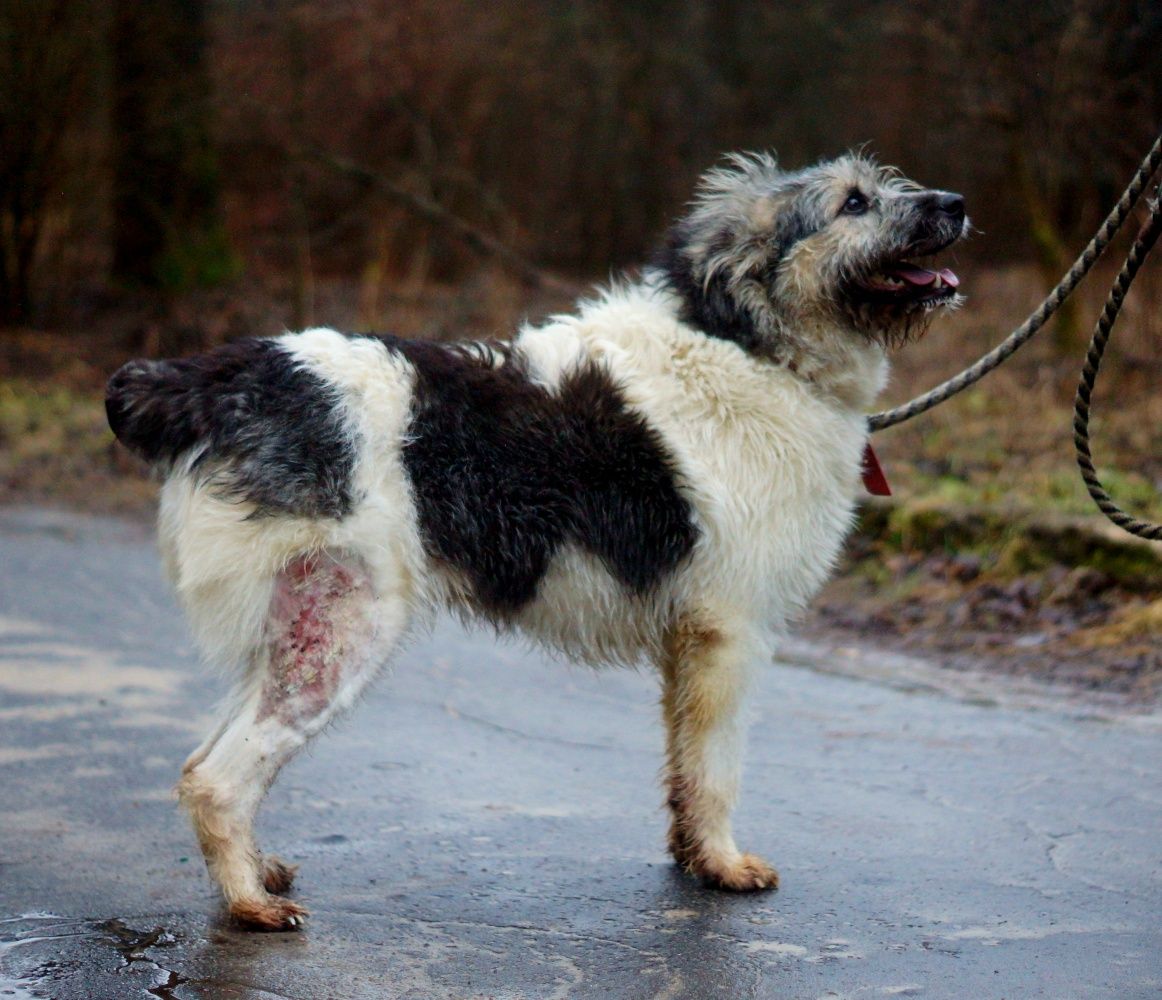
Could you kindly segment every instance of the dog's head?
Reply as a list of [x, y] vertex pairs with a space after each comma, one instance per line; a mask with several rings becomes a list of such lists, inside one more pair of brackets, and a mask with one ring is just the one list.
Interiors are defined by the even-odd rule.
[[935, 311], [960, 304], [959, 281], [950, 269], [920, 266], [914, 259], [941, 252], [969, 230], [962, 196], [924, 188], [863, 156], [851, 155], [794, 173], [782, 172], [768, 154], [738, 154], [704, 176], [688, 215], [676, 224], [655, 263], [667, 284], [681, 297], [684, 319], [710, 334], [733, 340], [751, 352], [778, 357], [800, 332], [824, 324], [885, 345], [897, 344], [922, 335]]

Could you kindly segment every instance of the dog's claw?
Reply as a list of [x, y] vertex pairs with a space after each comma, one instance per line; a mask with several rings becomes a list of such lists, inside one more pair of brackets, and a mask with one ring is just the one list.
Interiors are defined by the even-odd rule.
[[250, 929], [264, 931], [296, 931], [304, 928], [308, 911], [300, 905], [280, 897], [272, 896], [265, 901], [241, 902], [231, 905], [230, 914], [237, 922]]
[[747, 892], [775, 889], [779, 887], [779, 876], [777, 871], [758, 856], [744, 853], [733, 863], [716, 864], [703, 861], [692, 866], [693, 873], [698, 875], [710, 886], [728, 891]]

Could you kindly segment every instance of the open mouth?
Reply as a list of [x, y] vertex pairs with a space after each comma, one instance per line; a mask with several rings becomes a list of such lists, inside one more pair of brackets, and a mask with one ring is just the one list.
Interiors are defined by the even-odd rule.
[[950, 300], [956, 296], [960, 281], [956, 274], [948, 268], [934, 269], [925, 268], [908, 261], [901, 260], [888, 265], [857, 282], [862, 297], [868, 300], [888, 304], [919, 306], [937, 305]]

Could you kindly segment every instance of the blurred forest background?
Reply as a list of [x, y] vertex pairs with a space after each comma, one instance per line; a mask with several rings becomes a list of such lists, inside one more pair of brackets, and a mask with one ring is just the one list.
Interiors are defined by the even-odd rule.
[[[77, 474], [108, 466], [109, 440], [94, 406], [105, 374], [131, 354], [190, 354], [232, 338], [321, 324], [431, 338], [504, 337], [524, 318], [567, 307], [577, 293], [645, 260], [692, 193], [696, 178], [726, 150], [773, 148], [790, 168], [862, 147], [928, 185], [964, 192], [977, 232], [955, 255], [969, 306], [898, 361], [895, 397], [910, 395], [997, 342], [1054, 283], [1111, 205], [1162, 123], [1162, 4], [1154, 0], [964, 0], [839, 2], [835, 0], [524, 0], [0, 0], [0, 495], [68, 489], [53, 452], [76, 456]], [[1018, 362], [934, 416], [893, 434], [913, 452], [902, 473], [917, 487], [996, 503], [1011, 482], [1039, 473], [1031, 494], [1073, 511], [1089, 510], [1060, 447], [1061, 426], [1005, 419], [1017, 394], [1047, 414], [1066, 402], [1088, 325], [1105, 291], [1093, 280]], [[1161, 280], [1149, 267], [1129, 302], [1107, 380], [1119, 379], [1119, 408], [1099, 410], [1114, 456], [1132, 459], [1128, 486], [1137, 502], [1155, 505], [1162, 480]]]
[[[239, 336], [273, 334], [314, 324], [436, 338], [507, 336], [521, 320], [568, 306], [577, 293], [643, 261], [690, 196], [697, 176], [727, 150], [771, 148], [789, 168], [862, 147], [926, 184], [964, 192], [977, 232], [953, 257], [969, 304], [897, 358], [890, 402], [927, 388], [998, 342], [1053, 285], [1113, 203], [1162, 124], [1162, 5], [1156, 0], [870, 0], [856, 4], [827, 0], [522, 0], [0, 0], [0, 500], [36, 500], [121, 510], [147, 508], [152, 487], [104, 428], [100, 389], [107, 374], [129, 356], [187, 354]], [[876, 440], [901, 503], [868, 521], [862, 590], [837, 604], [836, 621], [870, 593], [893, 603], [890, 617], [872, 607], [855, 625], [939, 636], [1027, 632], [1056, 651], [1056, 636], [1091, 635], [1080, 662], [1096, 663], [1099, 644], [1149, 641], [1144, 652], [1115, 656], [1130, 680], [1162, 684], [1162, 558], [1101, 548], [1093, 532], [1026, 530], [1027, 517], [1095, 518], [1071, 461], [1067, 410], [1090, 327], [1118, 261], [1105, 262], [1049, 329], [999, 372], [939, 410]], [[1095, 398], [1095, 452], [1115, 494], [1137, 512], [1162, 517], [1162, 269], [1150, 265], [1133, 289]]]
[[[121, 294], [149, 289], [170, 295], [242, 281], [269, 294], [282, 321], [294, 327], [329, 317], [327, 283], [338, 279], [357, 295], [342, 318], [359, 326], [391, 325], [390, 298], [430, 283], [471, 281], [484, 265], [500, 264], [537, 284], [521, 261], [586, 282], [642, 260], [689, 195], [695, 178], [725, 150], [772, 147], [793, 167], [861, 145], [925, 183], [963, 191], [983, 235], [966, 251], [994, 262], [1032, 261], [1053, 281], [1122, 188], [1162, 118], [1162, 7], [1154, 0], [970, 0], [954, 3], [721, 0], [526, 0], [520, 3], [420, 0], [1, 0], [0, 5], [0, 316], [9, 327], [72, 324]], [[514, 256], [482, 250], [481, 238], [493, 238]]]

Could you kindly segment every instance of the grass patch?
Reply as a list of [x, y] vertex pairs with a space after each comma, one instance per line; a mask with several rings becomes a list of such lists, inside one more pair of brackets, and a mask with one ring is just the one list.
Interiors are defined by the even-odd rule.
[[1079, 567], [1100, 571], [1121, 587], [1138, 592], [1162, 591], [1162, 546], [1139, 540], [1094, 518], [1067, 517], [1038, 510], [951, 505], [928, 499], [919, 503], [869, 503], [861, 513], [852, 550], [854, 563], [873, 569], [891, 554], [969, 556], [978, 558], [982, 574], [1004, 581], [1042, 572], [1054, 566]]
[[0, 500], [47, 500], [85, 508], [125, 512], [143, 509], [151, 500], [155, 491], [142, 465], [117, 444], [106, 422], [103, 399], [97, 392], [78, 390], [56, 383], [26, 379], [0, 380]]
[[98, 454], [110, 447], [114, 439], [106, 423], [103, 401], [89, 394], [79, 394], [67, 387], [14, 380], [0, 383], [0, 470], [8, 474], [15, 466], [31, 460], [70, 454], [82, 457]]
[[1092, 647], [1105, 647], [1120, 646], [1143, 642], [1152, 643], [1162, 640], [1162, 600], [1156, 600], [1147, 604], [1134, 607], [1125, 610], [1106, 625], [1086, 630], [1078, 636], [1078, 643]]

